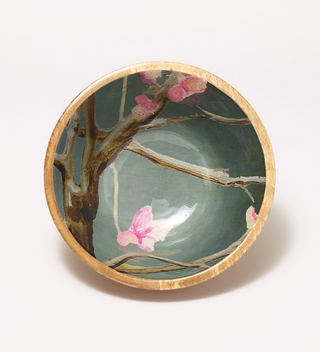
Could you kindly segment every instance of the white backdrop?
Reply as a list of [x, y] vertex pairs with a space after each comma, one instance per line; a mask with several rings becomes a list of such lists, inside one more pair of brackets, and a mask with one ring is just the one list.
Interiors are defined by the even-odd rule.
[[[39, 1], [9, 0], [0, 3], [0, 87], [1, 115], [0, 231], [1, 235], [0, 258], [1, 281], [0, 300], [0, 351], [156, 351], [320, 351], [319, 331], [319, 185], [319, 121], [320, 39], [319, 2], [315, 0], [222, 1], [200, 0], [192, 2], [175, 0], [149, 1], [71, 0]], [[92, 81], [113, 70], [130, 64], [155, 60], [177, 61], [200, 67], [217, 75], [237, 89], [252, 105], [264, 123], [274, 148], [277, 170], [276, 195], [268, 222], [254, 245], [240, 261], [216, 278], [194, 287], [168, 292], [149, 292], [126, 287], [100, 276], [80, 261], [66, 245], [53, 224], [45, 200], [43, 182], [43, 164], [48, 141], [58, 119], [71, 100]]]

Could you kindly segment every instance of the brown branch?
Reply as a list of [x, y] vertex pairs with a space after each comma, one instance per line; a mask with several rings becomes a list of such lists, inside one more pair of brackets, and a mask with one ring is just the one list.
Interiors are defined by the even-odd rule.
[[248, 118], [242, 119], [227, 118], [218, 115], [214, 115], [214, 117], [207, 117], [209, 116], [195, 114], [195, 115], [186, 116], [182, 117], [164, 118], [162, 118], [156, 119], [147, 125], [143, 126], [140, 130], [145, 130], [154, 128], [158, 128], [164, 126], [168, 124], [173, 123], [184, 121], [192, 119], [208, 119], [214, 121], [216, 121], [220, 123], [232, 125], [246, 125], [251, 124], [250, 120]]
[[104, 262], [104, 264], [112, 268], [116, 268], [123, 264], [129, 260], [135, 258], [140, 258], [142, 257], [149, 258], [165, 262], [181, 267], [186, 268], [190, 267], [195, 268], [201, 268], [205, 269], [209, 267], [208, 266], [203, 264], [198, 264], [186, 263], [156, 256], [147, 254], [139, 253], [128, 253], [130, 254], [125, 254], [113, 259]]
[[74, 175], [73, 156], [80, 123], [80, 115], [82, 108], [81, 104], [71, 117], [68, 122], [66, 126], [67, 136], [65, 145], [64, 150], [62, 154], [56, 154], [54, 160], [54, 164], [61, 173], [62, 177], [63, 177], [64, 181], [69, 181], [69, 184], [74, 183], [75, 186]]
[[249, 191], [245, 185], [239, 185], [239, 187], [241, 187], [249, 197], [250, 198], [253, 203], [254, 201], [254, 199], [252, 195]]
[[196, 106], [205, 113], [209, 115], [211, 120], [220, 122], [221, 123], [231, 124], [236, 125], [244, 125], [251, 124], [251, 123], [250, 119], [246, 118], [238, 119], [228, 118], [217, 115], [207, 111], [203, 109], [199, 106]]
[[[112, 130], [112, 128], [106, 129], [102, 129], [104, 128], [97, 127], [97, 137], [96, 139], [97, 143], [102, 144], [102, 143], [107, 136]], [[78, 137], [83, 138], [85, 138], [85, 131], [86, 131], [84, 127], [79, 126], [78, 131], [77, 129]]]
[[244, 177], [230, 177], [228, 173], [223, 169], [210, 169], [175, 159], [171, 157], [160, 154], [150, 149], [143, 146], [133, 139], [125, 149], [144, 157], [155, 164], [169, 170], [177, 171], [185, 174], [195, 176], [199, 178], [204, 179], [219, 185], [226, 186], [230, 186], [241, 187], [246, 186], [252, 184], [266, 184], [266, 178], [258, 176]]
[[[196, 115], [185, 116], [181, 117], [165, 118], [157, 118], [150, 122], [149, 124], [140, 126], [139, 131], [162, 127], [168, 124], [185, 121], [192, 119], [207, 119], [221, 123], [232, 125], [246, 125], [251, 124], [250, 119], [238, 119], [228, 118], [216, 115], [216, 117], [207, 117], [209, 116], [194, 114]], [[97, 138], [97, 143], [102, 144], [104, 140], [113, 129], [104, 129], [98, 127], [97, 129], [98, 133]], [[79, 126], [78, 132], [78, 136], [82, 138], [86, 137], [85, 136], [85, 128]]]
[[89, 165], [91, 161], [95, 154], [95, 147], [98, 133], [97, 130], [97, 126], [95, 120], [95, 94], [90, 95], [83, 103], [83, 107], [85, 118], [85, 133], [86, 143], [83, 152], [81, 168], [81, 190], [86, 191], [89, 185], [90, 179], [89, 169]]
[[119, 116], [119, 121], [123, 121], [124, 119], [124, 113], [125, 103], [127, 88], [127, 84], [128, 76], [124, 76], [123, 80], [123, 84], [122, 91], [120, 107]]
[[131, 141], [135, 134], [139, 132], [140, 126], [148, 124], [156, 118], [163, 110], [168, 102], [167, 93], [168, 89], [177, 83], [178, 78], [176, 72], [173, 72], [165, 82], [157, 90], [152, 99], [154, 102], [158, 104], [158, 108], [152, 113], [142, 116], [136, 117], [131, 113], [124, 118], [124, 120], [120, 121], [105, 138], [96, 154], [91, 166], [91, 170], [94, 170], [92, 177], [92, 181], [97, 184], [99, 179], [106, 167], [110, 165], [116, 158], [119, 154]]
[[[188, 265], [187, 268], [191, 267], [200, 268], [204, 266], [209, 267], [205, 265], [215, 260], [226, 256], [233, 252], [242, 242], [250, 231], [249, 228], [242, 237], [238, 240], [225, 249], [221, 251], [206, 257], [196, 260], [192, 261], [189, 263], [182, 263], [178, 261], [179, 265], [173, 264], [161, 266], [151, 267], [147, 267], [133, 266], [124, 264], [123, 259], [129, 260], [130, 259], [136, 258], [136, 253], [126, 254], [110, 260], [113, 262], [120, 263], [121, 259], [123, 263], [119, 266], [115, 266], [114, 269], [120, 272], [130, 274], [148, 274], [181, 270], [186, 269], [180, 264]], [[154, 259], [162, 260], [167, 258], [155, 257]], [[144, 257], [153, 257], [146, 254], [145, 253]], [[109, 260], [104, 263], [108, 265]]]
[[[242, 119], [227, 118], [218, 115], [214, 115], [214, 117], [207, 117], [209, 116], [195, 114], [195, 115], [186, 116], [169, 118], [157, 118], [150, 122], [149, 124], [140, 126], [139, 131], [145, 130], [162, 127], [168, 124], [184, 121], [192, 119], [207, 119], [221, 123], [225, 124], [234, 125], [248, 125], [252, 123], [248, 118]], [[105, 129], [98, 127], [97, 130], [98, 134], [97, 137], [97, 141], [100, 145], [104, 140], [113, 129]], [[78, 133], [78, 137], [85, 138], [85, 128], [79, 126]]]
[[54, 166], [56, 166], [58, 170], [62, 169], [61, 170], [65, 169], [65, 161], [63, 155], [59, 154], [56, 153], [54, 159]]

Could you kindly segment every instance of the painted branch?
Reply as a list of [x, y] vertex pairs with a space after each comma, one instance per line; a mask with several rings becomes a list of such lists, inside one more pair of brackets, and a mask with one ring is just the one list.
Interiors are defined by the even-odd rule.
[[[122, 264], [114, 269], [120, 272], [130, 274], [149, 274], [156, 273], [173, 271], [185, 269], [186, 268], [179, 265], [173, 264], [163, 266], [149, 267], [129, 266], [131, 265]], [[249, 228], [242, 237], [238, 240], [225, 249], [221, 251], [206, 257], [193, 261], [189, 263], [182, 263], [184, 264], [188, 264], [188, 267], [191, 267], [191, 265], [198, 265], [199, 269], [201, 264], [202, 266], [215, 260], [226, 256], [233, 252], [242, 242], [250, 231]], [[133, 254], [128, 254], [112, 259], [112, 261], [116, 261], [122, 259], [122, 257], [126, 257], [134, 255], [127, 260], [135, 258], [135, 253], [131, 253]], [[144, 256], [149, 257], [148, 254]], [[154, 258], [158, 259], [159, 257]], [[108, 261], [104, 263], [108, 263]]]
[[128, 76], [125, 76], [123, 79], [123, 83], [121, 99], [119, 115], [119, 121], [123, 121], [124, 119], [124, 113], [125, 103], [127, 88], [127, 84]]
[[119, 187], [118, 174], [114, 161], [114, 163], [111, 164], [110, 167], [113, 171], [114, 179], [114, 199], [113, 214], [115, 226], [119, 234], [121, 232], [118, 219], [118, 199]]
[[66, 142], [64, 150], [62, 154], [55, 154], [54, 164], [60, 172], [64, 181], [71, 185], [75, 186], [74, 175], [73, 156], [80, 123], [80, 115], [82, 108], [81, 104], [71, 117], [66, 126], [67, 135]]
[[207, 117], [209, 116], [195, 114], [195, 115], [186, 116], [182, 117], [164, 118], [160, 118], [156, 119], [149, 124], [145, 126], [144, 126], [139, 130], [145, 130], [154, 128], [158, 128], [166, 125], [172, 123], [180, 122], [192, 119], [208, 119], [214, 121], [216, 121], [220, 123], [234, 125], [247, 125], [252, 123], [249, 119], [240, 119], [228, 118], [217, 115], [214, 115], [214, 117]]
[[111, 267], [112, 268], [116, 268], [123, 264], [129, 260], [135, 258], [141, 258], [143, 257], [157, 260], [165, 262], [181, 267], [186, 268], [190, 267], [195, 268], [204, 268], [204, 269], [208, 268], [208, 266], [203, 264], [198, 264], [186, 263], [156, 256], [140, 253], [128, 253], [130, 254], [125, 254], [116, 258], [105, 261], [104, 264]]
[[[66, 145], [62, 154], [56, 156], [55, 164], [61, 173], [63, 186], [63, 203], [65, 215], [65, 221], [69, 230], [82, 247], [93, 256], [95, 256], [93, 243], [93, 222], [96, 216], [99, 205], [99, 195], [98, 190], [100, 177], [107, 166], [111, 164], [122, 150], [130, 143], [134, 135], [139, 131], [139, 127], [144, 124], [148, 124], [162, 112], [168, 102], [167, 94], [167, 90], [177, 82], [177, 77], [174, 72], [157, 91], [152, 100], [157, 103], [157, 109], [147, 114], [140, 116], [135, 116], [131, 113], [123, 120], [116, 125], [110, 132], [101, 130], [96, 126], [94, 104], [95, 106], [95, 95], [90, 96], [77, 110], [69, 120], [66, 127], [67, 133]], [[75, 184], [74, 173], [73, 158], [77, 136], [83, 136], [86, 140], [82, 158], [80, 187]], [[80, 126], [80, 114], [83, 108], [86, 121], [84, 130]], [[99, 140], [99, 134], [103, 133], [103, 140], [97, 152], [95, 147]]]
[[[228, 118], [217, 115], [207, 111], [198, 106], [197, 107], [205, 113], [209, 115], [211, 120], [216, 121], [222, 123], [238, 125], [238, 124], [243, 125], [251, 124], [251, 122], [248, 118], [238, 119]], [[207, 116], [206, 118], [208, 118]]]
[[83, 152], [81, 168], [81, 189], [84, 193], [88, 188], [90, 181], [90, 175], [88, 171], [90, 163], [95, 154], [95, 147], [98, 133], [97, 130], [97, 126], [95, 120], [95, 94], [93, 94], [84, 101], [83, 106], [84, 113], [85, 117], [85, 133], [86, 143]]
[[[112, 128], [106, 129], [102, 129], [104, 128], [97, 127], [97, 143], [101, 144], [107, 136], [112, 130]], [[86, 129], [85, 128], [80, 126], [78, 129], [78, 137], [83, 138], [85, 138], [85, 133]]]
[[241, 187], [246, 186], [252, 184], [266, 184], [266, 178], [258, 176], [244, 177], [230, 177], [226, 171], [222, 169], [210, 169], [200, 166], [181, 161], [165, 155], [159, 154], [152, 150], [143, 146], [133, 139], [131, 143], [125, 149], [144, 157], [155, 164], [169, 170], [177, 171], [185, 174], [195, 176], [223, 186], [230, 186]]
[[173, 72], [169, 77], [157, 91], [152, 99], [159, 107], [152, 113], [137, 117], [131, 113], [125, 117], [122, 121], [118, 123], [106, 137], [102, 143], [92, 163], [91, 170], [95, 170], [92, 173], [92, 181], [98, 185], [99, 179], [106, 167], [110, 165], [117, 157], [122, 150], [124, 150], [131, 141], [134, 136], [139, 130], [142, 125], [147, 125], [157, 117], [163, 110], [168, 102], [167, 93], [168, 89], [175, 85], [178, 79], [177, 73]]
[[66, 172], [65, 171], [65, 161], [63, 155], [59, 154], [55, 154], [54, 161], [54, 166], [62, 173]]
[[[150, 122], [149, 124], [141, 126], [139, 129], [139, 131], [145, 130], [162, 127], [168, 124], [180, 122], [185, 121], [192, 119], [207, 119], [221, 123], [225, 124], [234, 125], [248, 125], [252, 122], [248, 119], [240, 119], [228, 118], [217, 115], [213, 115], [216, 117], [207, 117], [209, 116], [195, 114], [195, 115], [177, 117], [169, 118], [157, 118]], [[107, 136], [113, 129], [106, 129], [98, 128], [98, 132], [97, 141], [101, 144]], [[79, 129], [78, 136], [84, 138], [85, 136], [85, 128], [81, 127]]]

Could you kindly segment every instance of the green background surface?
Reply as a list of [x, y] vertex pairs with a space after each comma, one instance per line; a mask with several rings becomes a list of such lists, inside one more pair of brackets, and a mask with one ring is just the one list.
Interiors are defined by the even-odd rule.
[[[189, 262], [221, 251], [240, 238], [246, 231], [245, 211], [252, 205], [258, 213], [262, 203], [265, 185], [251, 185], [247, 187], [255, 199], [254, 204], [242, 188], [223, 187], [196, 177], [161, 168], [140, 156], [127, 151], [122, 151], [114, 164], [118, 172], [119, 186], [118, 202], [119, 224], [121, 231], [128, 230], [135, 214], [138, 210], [148, 205], [152, 206], [154, 219], [162, 219], [171, 214], [185, 214], [186, 221], [169, 232], [164, 242], [156, 242], [154, 251], [150, 254], [185, 262]], [[193, 119], [186, 121], [167, 125], [157, 129], [139, 132], [135, 138], [142, 145], [162, 154], [194, 164], [210, 168], [220, 168], [229, 169], [230, 176], [265, 176], [265, 167], [262, 149], [254, 129], [251, 125], [228, 125], [205, 119]], [[113, 216], [114, 180], [113, 169], [107, 168], [101, 178], [99, 188], [100, 205], [94, 224], [94, 246], [97, 260], [104, 261], [127, 252], [136, 252], [147, 253], [134, 244], [122, 247], [117, 243], [117, 233]], [[203, 113], [195, 104], [212, 113], [231, 118], [246, 118], [245, 114], [234, 101], [208, 82], [206, 91], [202, 94], [195, 95], [179, 103], [169, 102], [159, 117], [165, 118]], [[118, 123], [123, 79], [119, 79], [96, 91], [96, 121], [98, 126], [109, 129]], [[142, 82], [138, 76], [130, 75], [128, 81], [125, 111], [125, 117], [136, 104], [135, 97], [144, 94], [151, 98], [152, 94], [148, 84]], [[169, 279], [187, 276], [203, 270], [189, 268], [184, 270], [154, 274], [134, 275], [154, 279]], [[79, 184], [82, 152], [86, 140], [78, 138], [74, 158], [76, 181]], [[60, 173], [54, 168], [54, 185], [57, 202], [63, 216], [62, 195], [62, 186]], [[129, 265], [150, 266], [162, 265], [164, 263], [147, 258], [129, 260]], [[58, 154], [63, 151], [66, 137], [65, 130], [60, 139], [57, 149]], [[164, 80], [169, 73], [162, 71], [163, 75], [158, 81]], [[80, 123], [84, 124], [83, 115]]]

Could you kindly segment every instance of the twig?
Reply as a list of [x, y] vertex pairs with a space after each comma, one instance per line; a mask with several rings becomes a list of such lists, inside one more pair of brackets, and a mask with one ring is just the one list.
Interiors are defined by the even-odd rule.
[[[103, 141], [112, 130], [112, 128], [106, 129], [98, 127], [97, 128], [97, 143], [101, 144]], [[85, 138], [85, 133], [86, 129], [83, 127], [79, 126], [77, 130], [78, 137], [83, 138]]]
[[211, 116], [211, 120], [220, 122], [221, 123], [231, 124], [236, 125], [244, 125], [251, 124], [250, 118], [249, 120], [248, 118], [236, 119], [228, 118], [217, 115], [207, 111], [198, 106], [197, 107], [202, 111], [210, 116]]
[[252, 184], [266, 184], [266, 178], [258, 176], [244, 177], [230, 177], [226, 171], [222, 169], [210, 169], [175, 159], [171, 157], [160, 154], [150, 149], [143, 146], [135, 140], [133, 139], [130, 144], [125, 149], [144, 157], [155, 164], [169, 170], [178, 171], [185, 174], [195, 176], [223, 186], [230, 186], [241, 187], [246, 186]]
[[116, 258], [105, 261], [104, 264], [111, 267], [112, 268], [116, 268], [123, 264], [129, 260], [135, 258], [141, 258], [143, 257], [157, 260], [165, 262], [184, 268], [204, 268], [202, 269], [210, 268], [206, 265], [202, 264], [186, 263], [165, 258], [141, 253], [128, 253], [130, 254], [125, 254]]
[[69, 181], [69, 184], [74, 183], [75, 186], [74, 175], [73, 156], [79, 127], [80, 123], [80, 116], [82, 109], [82, 103], [70, 118], [66, 126], [67, 136], [65, 145], [64, 150], [62, 154], [55, 154], [54, 164], [61, 173], [62, 177], [63, 177], [64, 181]]
[[[209, 268], [206, 264], [211, 262], [215, 260], [226, 256], [233, 252], [242, 242], [250, 231], [249, 228], [242, 237], [238, 240], [225, 249], [221, 251], [206, 257], [186, 263], [178, 262], [179, 264], [172, 263], [171, 265], [160, 266], [152, 267], [146, 267], [134, 266], [123, 264], [130, 259], [140, 257], [144, 257], [156, 259], [164, 261], [169, 261], [165, 258], [157, 257], [146, 254], [129, 253], [110, 260], [105, 262], [106, 265], [111, 267], [120, 272], [130, 274], [148, 274], [173, 271], [185, 269], [186, 267], [205, 268]], [[185, 265], [184, 268], [181, 264]]]
[[241, 185], [238, 187], [242, 187], [240, 188], [244, 189], [245, 193], [248, 195], [252, 202], [254, 202], [254, 199], [252, 195], [245, 185]]
[[214, 121], [216, 121], [220, 123], [234, 125], [246, 125], [251, 124], [250, 120], [248, 119], [240, 119], [228, 118], [217, 115], [214, 115], [214, 117], [207, 117], [209, 116], [195, 114], [195, 115], [186, 116], [182, 117], [164, 118], [159, 118], [154, 120], [150, 123], [147, 125], [141, 127], [140, 130], [145, 130], [154, 128], [158, 128], [164, 126], [168, 124], [173, 123], [184, 121], [192, 119], [208, 119]]
[[157, 104], [157, 109], [138, 118], [131, 113], [125, 117], [123, 121], [119, 122], [105, 138], [96, 154], [91, 167], [96, 170], [93, 176], [92, 183], [98, 184], [100, 177], [106, 168], [116, 159], [119, 154], [131, 141], [135, 134], [139, 132], [140, 126], [149, 124], [153, 120], [162, 112], [169, 101], [167, 95], [168, 90], [177, 83], [178, 79], [176, 72], [173, 72], [165, 82], [160, 86], [158, 91], [154, 93], [154, 97], [151, 100]]
[[115, 166], [115, 162], [113, 162], [110, 166], [111, 169], [113, 169], [114, 179], [114, 206], [113, 211], [115, 226], [119, 234], [121, 232], [118, 221], [118, 195], [119, 187], [118, 178], [118, 174]]
[[119, 122], [123, 121], [124, 119], [124, 111], [125, 103], [127, 88], [127, 84], [128, 76], [124, 76], [123, 81], [122, 93], [121, 100], [119, 115]]

